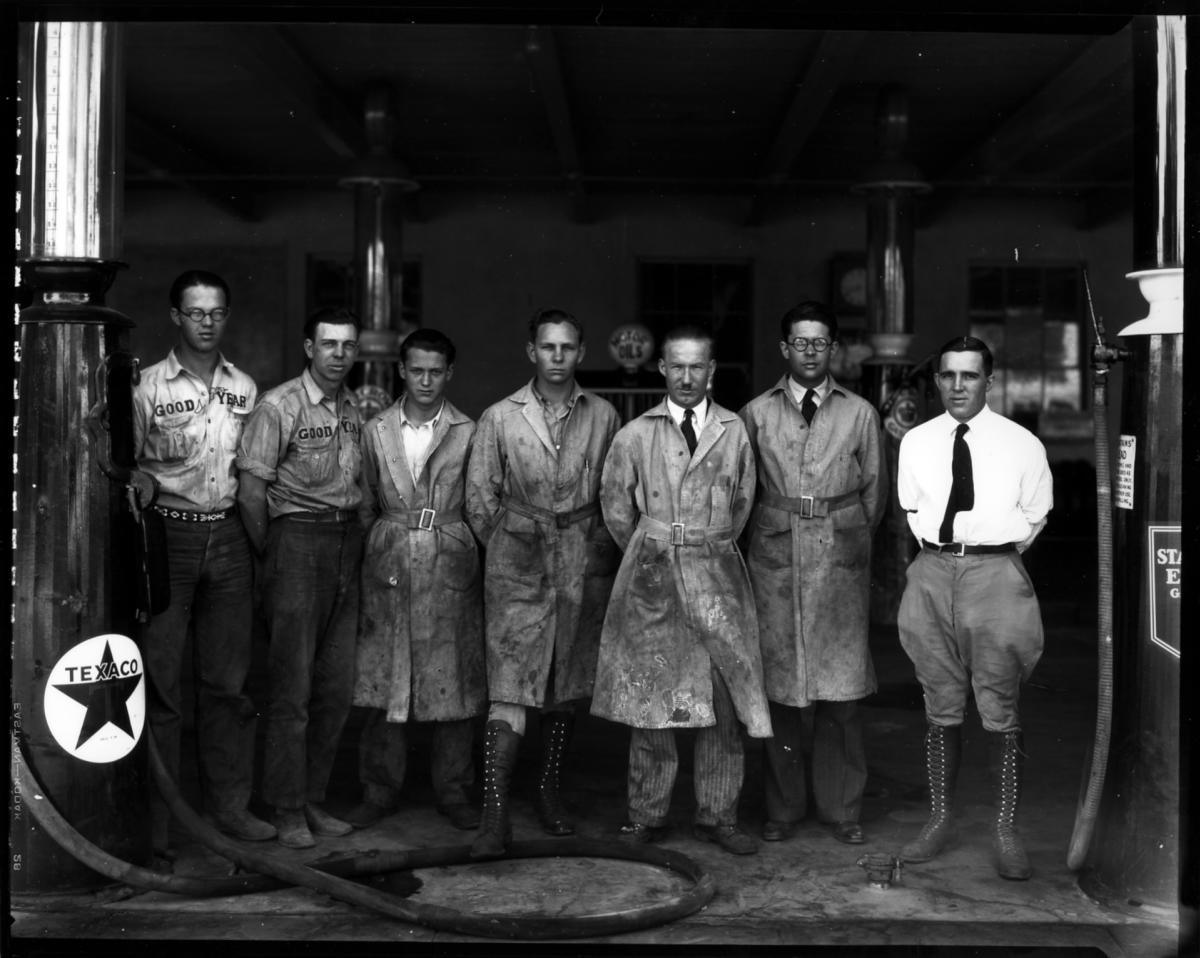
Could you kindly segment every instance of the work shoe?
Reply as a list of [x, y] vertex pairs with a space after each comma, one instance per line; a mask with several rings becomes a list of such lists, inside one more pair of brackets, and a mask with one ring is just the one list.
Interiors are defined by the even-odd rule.
[[774, 842], [784, 841], [792, 837], [796, 827], [796, 823], [767, 820], [764, 824], [762, 836], [765, 841]]
[[277, 830], [277, 841], [285, 847], [295, 849], [305, 849], [314, 847], [316, 842], [306, 823], [304, 812], [300, 810], [281, 810], [276, 811], [274, 823]]
[[504, 855], [512, 835], [509, 811], [509, 787], [522, 735], [513, 731], [509, 722], [501, 720], [490, 720], [486, 723], [484, 748], [485, 756], [483, 795], [484, 800], [481, 826], [468, 854], [471, 859], [495, 858]]
[[1027, 853], [1017, 833], [1015, 821], [1020, 794], [1024, 752], [1022, 734], [1018, 729], [1005, 732], [988, 732], [992, 743], [991, 766], [997, 797], [997, 815], [994, 827], [993, 849], [995, 867], [1001, 878], [1022, 881], [1031, 878], [1032, 870]]
[[641, 823], [628, 822], [620, 826], [618, 833], [618, 840], [627, 844], [649, 844], [661, 842], [665, 837], [669, 828], [665, 826], [653, 826]]
[[930, 816], [916, 838], [901, 848], [900, 857], [904, 862], [917, 863], [928, 861], [950, 846], [957, 836], [952, 817], [953, 795], [961, 754], [961, 726], [941, 726], [928, 724], [925, 739], [930, 808]]
[[246, 810], [238, 810], [215, 813], [211, 816], [213, 823], [217, 829], [224, 833], [245, 841], [265, 841], [277, 837], [277, 828]]
[[466, 803], [456, 803], [443, 806], [437, 806], [437, 810], [439, 814], [449, 819], [451, 825], [458, 830], [473, 831], [479, 827], [481, 818], [479, 810], [475, 807]]
[[547, 835], [562, 836], [574, 834], [575, 826], [560, 797], [560, 783], [563, 760], [574, 726], [574, 714], [569, 712], [557, 711], [545, 714], [542, 718], [542, 755], [535, 807], [540, 824]]
[[350, 834], [354, 827], [345, 821], [336, 818], [314, 804], [309, 803], [304, 806], [304, 815], [311, 830], [314, 834], [324, 837], [340, 837]]
[[861, 844], [866, 841], [861, 826], [856, 822], [847, 820], [834, 823], [832, 827], [833, 837], [838, 841], [847, 844]]
[[365, 799], [344, 815], [342, 820], [357, 829], [365, 828], [373, 825], [392, 813], [395, 809]]
[[755, 854], [758, 850], [758, 843], [753, 837], [741, 829], [735, 824], [725, 824], [709, 825], [693, 824], [693, 834], [698, 840], [716, 844], [731, 854], [740, 855]]

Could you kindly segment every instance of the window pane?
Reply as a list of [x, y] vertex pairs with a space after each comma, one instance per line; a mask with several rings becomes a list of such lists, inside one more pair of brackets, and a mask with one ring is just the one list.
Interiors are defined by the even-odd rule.
[[1079, 324], [1055, 321], [1047, 321], [1043, 327], [1044, 349], [1044, 364], [1048, 369], [1063, 368], [1077, 368], [1079, 364], [1079, 349], [1080, 329]]
[[1080, 273], [1077, 267], [1067, 267], [1065, 268], [1053, 268], [1045, 270], [1045, 308], [1048, 313], [1059, 314], [1067, 316], [1078, 316], [1080, 309]]
[[713, 303], [712, 272], [707, 264], [679, 264], [676, 273], [676, 298], [678, 307], [681, 312], [691, 312], [701, 314], [711, 314]]
[[1006, 383], [1006, 373], [1004, 369], [996, 368], [993, 374], [993, 388], [987, 392], [987, 404], [993, 411], [1007, 415], [1010, 408], [1005, 391]]
[[972, 323], [970, 329], [970, 335], [980, 339], [986, 343], [998, 362], [1002, 362], [1005, 345], [1005, 326], [1001, 323]]
[[1024, 412], [1036, 412], [1042, 408], [1042, 373], [1038, 370], [1016, 369], [1011, 368], [1007, 370], [1006, 394], [1010, 412], [1015, 415]]
[[1079, 369], [1072, 370], [1059, 370], [1047, 372], [1045, 379], [1043, 409], [1055, 411], [1068, 410], [1080, 411], [1082, 407], [1082, 374]]
[[1042, 296], [1042, 270], [1034, 267], [1012, 267], [1005, 270], [1007, 282], [1007, 299], [1006, 304], [1009, 308], [1016, 307], [1034, 307], [1041, 304]]
[[1040, 369], [1043, 361], [1043, 347], [1042, 338], [1043, 326], [1041, 314], [1037, 311], [1011, 311], [1007, 318], [1006, 339], [1006, 347], [1001, 361], [1006, 367], [1033, 370]]

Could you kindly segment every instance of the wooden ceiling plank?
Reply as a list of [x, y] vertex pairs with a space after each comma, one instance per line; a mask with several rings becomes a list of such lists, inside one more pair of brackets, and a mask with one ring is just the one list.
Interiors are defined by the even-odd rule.
[[535, 25], [530, 27], [525, 47], [525, 54], [547, 114], [549, 125], [563, 175], [568, 182], [571, 195], [572, 219], [588, 217], [579, 150], [575, 134], [571, 104], [567, 93], [555, 35], [552, 29]]
[[217, 183], [200, 183], [191, 178], [192, 174], [207, 175], [219, 172], [219, 167], [213, 160], [201, 154], [155, 123], [131, 109], [126, 109], [126, 164], [145, 171], [150, 178], [193, 193], [243, 221], [253, 222], [259, 219], [252, 196], [239, 198]]
[[229, 30], [227, 36], [229, 45], [234, 46], [241, 62], [265, 83], [271, 85], [297, 113], [297, 118], [310, 122], [321, 139], [337, 155], [348, 160], [360, 157], [366, 147], [363, 118], [347, 107], [341, 96], [307, 59], [282, 27], [272, 26], [257, 30]]
[[769, 187], [765, 190], [760, 190], [751, 198], [745, 225], [750, 226], [759, 224], [768, 206], [769, 194], [785, 182], [796, 161], [840, 86], [853, 67], [856, 54], [863, 40], [862, 33], [826, 31], [822, 33], [814, 53], [806, 65], [803, 76], [796, 84], [790, 102], [778, 127], [762, 168], [761, 177]]

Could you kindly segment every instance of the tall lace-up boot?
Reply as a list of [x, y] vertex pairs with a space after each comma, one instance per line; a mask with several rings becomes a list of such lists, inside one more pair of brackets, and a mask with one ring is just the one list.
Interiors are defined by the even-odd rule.
[[904, 861], [917, 863], [928, 861], [952, 844], [957, 834], [952, 819], [952, 799], [961, 757], [961, 726], [943, 726], [928, 724], [925, 738], [927, 771], [930, 802], [930, 817], [915, 839], [902, 847], [900, 856]]
[[1032, 874], [1031, 864], [1023, 844], [1016, 831], [1015, 818], [1019, 801], [1024, 753], [1022, 734], [1018, 729], [1005, 732], [989, 733], [992, 743], [992, 770], [996, 788], [997, 814], [994, 831], [993, 848], [996, 869], [1000, 877], [1011, 880], [1028, 880]]
[[470, 858], [477, 859], [498, 857], [503, 855], [511, 838], [511, 828], [509, 816], [509, 794], [511, 779], [521, 738], [505, 720], [487, 721], [485, 729], [485, 749], [482, 824], [470, 850]]
[[563, 758], [572, 736], [575, 720], [574, 713], [557, 711], [545, 714], [542, 719], [541, 727], [543, 743], [540, 772], [538, 782], [536, 808], [539, 820], [544, 830], [550, 835], [561, 836], [574, 834], [575, 826], [560, 798], [560, 781]]

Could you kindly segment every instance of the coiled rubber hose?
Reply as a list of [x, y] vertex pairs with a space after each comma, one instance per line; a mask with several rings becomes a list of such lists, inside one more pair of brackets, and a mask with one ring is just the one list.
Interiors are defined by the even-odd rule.
[[211, 879], [166, 875], [119, 860], [88, 841], [66, 822], [45, 796], [18, 747], [12, 750], [11, 773], [35, 819], [58, 844], [96, 872], [135, 887], [200, 897], [264, 891], [292, 885], [305, 887], [345, 902], [369, 908], [387, 916], [440, 931], [480, 937], [518, 939], [556, 939], [606, 936], [660, 925], [698, 911], [711, 900], [716, 890], [711, 878], [696, 862], [679, 853], [664, 849], [582, 839], [566, 839], [511, 843], [506, 859], [561, 857], [593, 857], [636, 861], [672, 870], [693, 883], [687, 891], [658, 903], [617, 913], [556, 918], [540, 914], [496, 915], [470, 915], [437, 905], [417, 904], [342, 878], [411, 869], [473, 863], [467, 846], [374, 852], [310, 866], [287, 863], [227, 838], [206, 822], [185, 802], [162, 763], [151, 736], [147, 737], [151, 764], [159, 790], [172, 812], [190, 832], [212, 851], [257, 874]]
[[1107, 378], [1111, 363], [1123, 357], [1123, 351], [1109, 348], [1103, 344], [1103, 329], [1096, 325], [1097, 342], [1093, 350], [1093, 422], [1096, 463], [1098, 574], [1098, 637], [1097, 719], [1092, 752], [1084, 771], [1086, 782], [1082, 787], [1067, 859], [1067, 867], [1074, 872], [1083, 866], [1098, 816], [1110, 745], [1113, 691], [1113, 564], [1111, 472], [1107, 409]]

